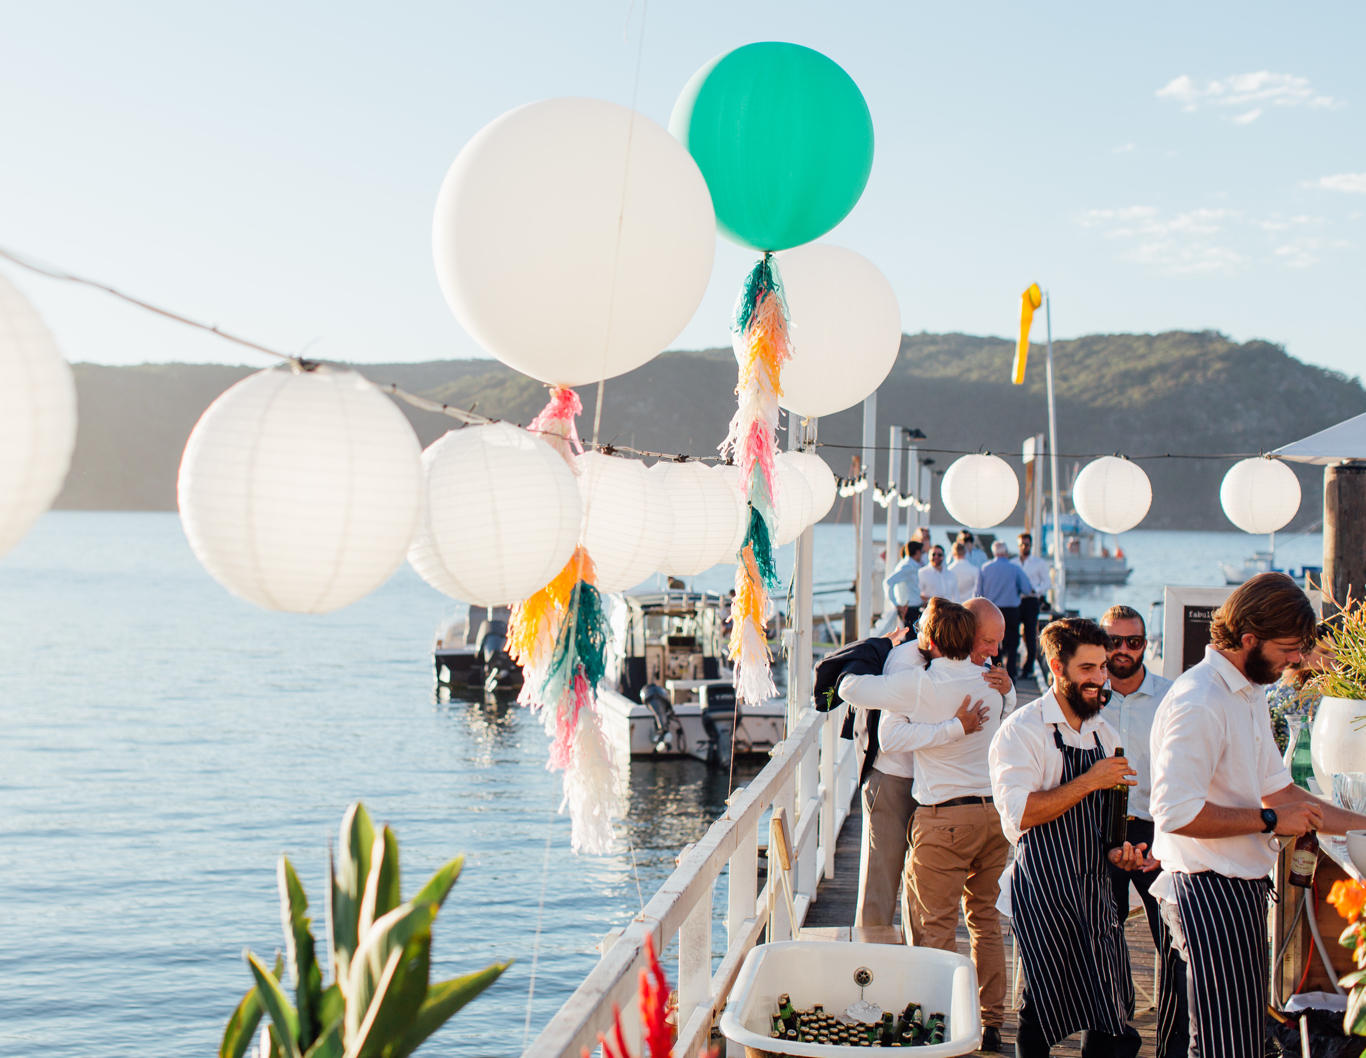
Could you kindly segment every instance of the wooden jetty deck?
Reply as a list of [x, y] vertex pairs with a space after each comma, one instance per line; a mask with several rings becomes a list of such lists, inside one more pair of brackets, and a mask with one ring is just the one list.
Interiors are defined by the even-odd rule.
[[[862, 824], [861, 798], [856, 797], [836, 844], [835, 875], [818, 886], [816, 899], [809, 908], [802, 928], [834, 940], [849, 939], [848, 932], [854, 921]], [[1156, 1013], [1144, 996], [1155, 997], [1154, 970], [1154, 948], [1145, 917], [1140, 913], [1128, 920], [1126, 931], [1136, 992], [1136, 1015], [1132, 1022], [1143, 1038], [1142, 1057], [1155, 1056]], [[1008, 983], [1006, 1022], [1002, 1032], [1004, 1055], [1013, 1055], [1016, 1023], [1009, 999], [1014, 984], [1013, 939], [1007, 936], [1006, 948]], [[1051, 1053], [1059, 1055], [1080, 1055], [1080, 1035], [1075, 1035], [1058, 1044]], [[969, 954], [969, 940], [967, 931], [960, 918], [958, 933], [958, 951], [965, 956]]]

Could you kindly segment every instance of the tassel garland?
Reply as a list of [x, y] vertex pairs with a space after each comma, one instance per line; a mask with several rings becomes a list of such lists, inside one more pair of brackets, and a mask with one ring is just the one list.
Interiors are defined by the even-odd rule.
[[777, 524], [776, 432], [778, 423], [781, 369], [791, 358], [787, 312], [780, 279], [772, 254], [765, 254], [746, 279], [732, 325], [742, 345], [737, 387], [738, 407], [720, 451], [738, 464], [740, 478], [751, 507], [750, 525], [738, 556], [735, 599], [732, 607], [733, 629], [728, 654], [735, 666], [737, 699], [756, 704], [776, 695], [766, 634], [771, 608], [768, 592], [779, 585], [771, 540]]

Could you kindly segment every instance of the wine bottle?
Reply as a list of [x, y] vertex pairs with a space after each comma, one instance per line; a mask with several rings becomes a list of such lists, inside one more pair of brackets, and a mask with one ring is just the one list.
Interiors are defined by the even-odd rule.
[[[1129, 786], [1121, 782], [1102, 792], [1102, 842], [1105, 849], [1117, 848], [1123, 845], [1127, 837], [1128, 798]], [[1123, 757], [1123, 748], [1117, 746], [1114, 751], [1114, 757]]]
[[1318, 856], [1319, 844], [1315, 831], [1309, 830], [1296, 840], [1290, 858], [1288, 880], [1291, 884], [1306, 888], [1312, 887]]

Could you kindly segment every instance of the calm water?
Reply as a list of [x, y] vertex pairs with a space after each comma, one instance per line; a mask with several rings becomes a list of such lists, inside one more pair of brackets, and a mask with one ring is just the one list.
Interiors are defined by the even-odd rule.
[[[557, 815], [558, 780], [543, 769], [547, 737], [515, 705], [433, 701], [429, 648], [437, 619], [454, 608], [404, 567], [383, 589], [346, 610], [320, 618], [270, 614], [230, 597], [197, 566], [174, 515], [60, 512], [48, 515], [0, 565], [0, 914], [0, 1055], [178, 1057], [216, 1052], [223, 1023], [249, 984], [242, 947], [269, 957], [281, 943], [273, 863], [280, 852], [289, 854], [309, 890], [320, 934], [327, 846], [346, 804], [359, 798], [399, 833], [408, 894], [451, 854], [466, 853], [466, 870], [436, 924], [433, 977], [446, 978], [506, 957], [519, 960], [495, 987], [455, 1017], [420, 1053], [436, 1055], [519, 1055], [540, 900], [545, 897], [532, 1029], [537, 1032], [592, 965], [601, 936], [633, 915], [666, 875], [680, 846], [699, 837], [724, 803], [726, 779], [691, 761], [633, 766], [629, 812], [614, 856], [578, 857], [568, 851], [568, 819]], [[1087, 614], [1121, 600], [1145, 610], [1164, 583], [1219, 583], [1216, 559], [1240, 560], [1255, 543], [1241, 534], [1134, 533], [1122, 538], [1137, 572], [1130, 587], [1076, 599]], [[817, 581], [852, 578], [853, 554], [847, 525], [817, 530]], [[1313, 535], [1286, 549], [1287, 563], [1317, 562], [1322, 538]], [[722, 567], [697, 579], [699, 586], [728, 588], [729, 572]]]

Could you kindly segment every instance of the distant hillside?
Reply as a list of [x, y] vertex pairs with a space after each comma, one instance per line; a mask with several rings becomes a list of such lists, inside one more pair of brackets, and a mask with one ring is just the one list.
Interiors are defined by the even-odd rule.
[[[1098, 335], [1054, 344], [1060, 453], [1207, 454], [1265, 451], [1366, 411], [1366, 393], [1359, 380], [1299, 362], [1278, 346], [1260, 340], [1237, 345], [1218, 333], [1171, 332], [1158, 335]], [[185, 441], [204, 407], [252, 368], [183, 364], [118, 367], [77, 364], [80, 430], [72, 471], [57, 507], [72, 509], [174, 509], [176, 471]], [[1007, 381], [1013, 348], [1007, 340], [953, 334], [904, 336], [897, 364], [879, 391], [878, 445], [885, 445], [889, 424], [923, 429], [938, 470], [948, 466], [957, 451], [987, 449], [1015, 459], [1026, 436], [1046, 430], [1043, 348], [1034, 347], [1026, 384], [1016, 388]], [[734, 407], [735, 362], [729, 349], [665, 353], [642, 368], [606, 382], [601, 440], [657, 451], [710, 454], [723, 437]], [[448, 403], [524, 424], [545, 402], [545, 387], [491, 360], [360, 366], [366, 376]], [[1218, 485], [1231, 460], [1153, 460], [1143, 463], [1153, 481], [1154, 499], [1145, 528], [1227, 529], [1218, 501]], [[861, 437], [861, 409], [852, 409], [820, 421], [821, 453], [838, 473], [846, 473]], [[1298, 469], [1306, 498], [1296, 525], [1316, 521], [1323, 480], [1318, 468]], [[449, 419], [401, 405], [425, 446], [450, 427]], [[590, 434], [596, 386], [580, 387], [585, 409], [580, 431]], [[886, 453], [879, 453], [877, 477], [885, 481]]]

